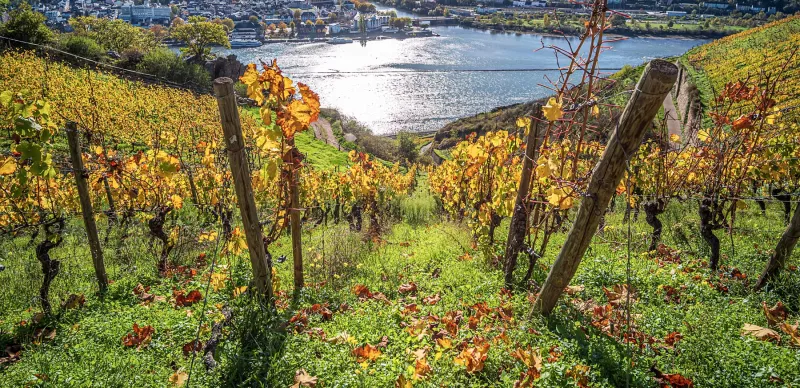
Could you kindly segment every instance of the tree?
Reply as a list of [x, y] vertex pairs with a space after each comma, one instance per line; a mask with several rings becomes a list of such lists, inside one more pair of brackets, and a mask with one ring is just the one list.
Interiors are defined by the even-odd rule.
[[170, 23], [171, 28], [185, 24], [185, 22], [182, 18], [178, 17], [176, 17], [171, 21], [171, 25]]
[[160, 42], [164, 40], [169, 34], [169, 29], [159, 24], [155, 24], [157, 25], [154, 25], [149, 28], [150, 32], [156, 40], [156, 41]]
[[92, 17], [77, 17], [69, 20], [69, 24], [73, 29], [75, 35], [90, 38], [99, 44], [106, 50], [112, 50], [120, 53], [130, 49], [135, 49], [144, 52], [151, 50], [159, 45], [157, 38], [152, 30], [147, 30], [136, 27], [120, 19], [111, 20], [111, 19]]
[[259, 19], [258, 16], [254, 15], [251, 15], [248, 19], [250, 23], [254, 23], [252, 24], [258, 23]]
[[298, 9], [296, 9], [293, 14], [293, 18], [297, 21], [299, 21], [301, 18], [301, 11]]
[[397, 133], [398, 149], [399, 155], [401, 159], [406, 161], [408, 165], [409, 165], [415, 162], [418, 154], [417, 146], [415, 142], [416, 136], [408, 132], [402, 131]]
[[543, 25], [547, 28], [549, 28], [551, 23], [551, 19], [549, 14], [545, 14], [543, 17]]
[[53, 32], [44, 24], [46, 17], [42, 14], [33, 10], [26, 2], [22, 2], [18, 8], [10, 12], [8, 21], [0, 27], [0, 35], [10, 38], [29, 42], [37, 44], [46, 44], [52, 41], [54, 37]]
[[209, 46], [215, 44], [230, 48], [230, 43], [225, 28], [219, 24], [208, 22], [206, 18], [197, 16], [191, 16], [187, 23], [173, 27], [170, 33], [171, 37], [187, 45], [188, 46], [180, 49], [184, 57], [191, 58], [196, 61], [202, 61], [211, 56], [211, 50]]
[[612, 26], [615, 27], [625, 26], [626, 22], [626, 20], [623, 16], [617, 15], [613, 15], [615, 16], [612, 16], [610, 21]]
[[674, 22], [671, 20], [669, 20], [667, 24], [668, 29], [669, 28], [672, 28], [674, 26]]

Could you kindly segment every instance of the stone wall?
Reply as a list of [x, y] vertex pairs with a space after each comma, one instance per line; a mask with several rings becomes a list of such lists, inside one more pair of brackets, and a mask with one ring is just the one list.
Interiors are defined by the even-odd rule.
[[697, 132], [702, 124], [702, 116], [703, 112], [702, 105], [698, 89], [692, 82], [690, 74], [680, 62], [676, 63], [679, 70], [678, 78], [672, 90], [672, 94], [676, 101], [676, 109], [680, 117], [684, 130], [690, 139], [694, 140]]

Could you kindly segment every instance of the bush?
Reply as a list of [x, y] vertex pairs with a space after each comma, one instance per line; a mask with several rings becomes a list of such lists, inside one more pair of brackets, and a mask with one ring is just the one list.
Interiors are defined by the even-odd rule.
[[204, 88], [209, 88], [211, 83], [210, 76], [204, 68], [198, 65], [185, 62], [181, 59], [172, 51], [166, 48], [159, 48], [150, 51], [144, 55], [141, 61], [137, 66], [138, 71], [146, 73], [178, 83], [187, 84], [198, 87]]
[[88, 37], [76, 36], [72, 35], [67, 37], [60, 42], [61, 47], [63, 50], [75, 55], [97, 61], [101, 61], [105, 56], [105, 50], [96, 42]]

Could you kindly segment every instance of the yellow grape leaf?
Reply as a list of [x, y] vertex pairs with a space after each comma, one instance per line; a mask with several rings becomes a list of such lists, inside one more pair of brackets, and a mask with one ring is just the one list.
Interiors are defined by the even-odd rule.
[[269, 126], [272, 122], [272, 112], [269, 108], [268, 106], [264, 105], [259, 110], [260, 116], [264, 125], [265, 125]]
[[302, 83], [298, 83], [300, 93], [304, 102], [308, 105], [311, 110], [311, 122], [317, 121], [320, 108], [319, 96], [314, 92], [306, 85]]
[[170, 199], [175, 209], [181, 209], [183, 205], [183, 198], [177, 194], [173, 194]]
[[205, 232], [198, 235], [198, 242], [210, 241], [214, 241], [217, 237], [217, 235], [218, 235], [216, 231], [208, 231], [210, 232]]
[[517, 118], [516, 123], [517, 127], [522, 128], [530, 128], [531, 123], [531, 119], [527, 117], [519, 117], [521, 118]]
[[0, 160], [0, 175], [9, 175], [13, 174], [16, 170], [16, 162], [13, 157], [9, 156], [2, 160]]
[[669, 137], [671, 141], [675, 143], [679, 143], [680, 141], [681, 140], [679, 135], [675, 134], [671, 134]]
[[593, 105], [592, 108], [591, 112], [594, 117], [598, 117], [600, 114], [599, 106], [597, 105]]
[[234, 299], [238, 297], [245, 292], [249, 288], [246, 286], [240, 286], [242, 287], [238, 287], [234, 288], [233, 295]]
[[169, 382], [171, 386], [180, 387], [186, 384], [186, 383], [188, 379], [188, 375], [186, 372], [182, 371], [177, 371], [169, 377]]
[[219, 273], [213, 273], [211, 276], [211, 285], [215, 292], [225, 287], [225, 285], [226, 275]]
[[551, 97], [548, 101], [547, 105], [545, 105], [542, 109], [545, 116], [549, 121], [555, 121], [559, 119], [563, 116], [562, 105], [562, 100]]
[[710, 137], [709, 133], [705, 130], [699, 130], [697, 134], [697, 139], [702, 142], [706, 142]]

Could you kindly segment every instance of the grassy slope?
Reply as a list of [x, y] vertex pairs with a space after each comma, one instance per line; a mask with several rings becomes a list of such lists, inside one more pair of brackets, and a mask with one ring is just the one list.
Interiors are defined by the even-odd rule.
[[[800, 103], [800, 69], [797, 65], [800, 36], [800, 16], [793, 16], [756, 28], [747, 30], [692, 49], [679, 59], [688, 69], [693, 81], [700, 91], [703, 105], [710, 108], [713, 99], [723, 88], [726, 83], [746, 79], [750, 76], [752, 81], [757, 81], [762, 70], [775, 76], [781, 67], [788, 63], [783, 80], [779, 86], [778, 107], [783, 108], [794, 106]], [[797, 117], [793, 111], [789, 116]]]

